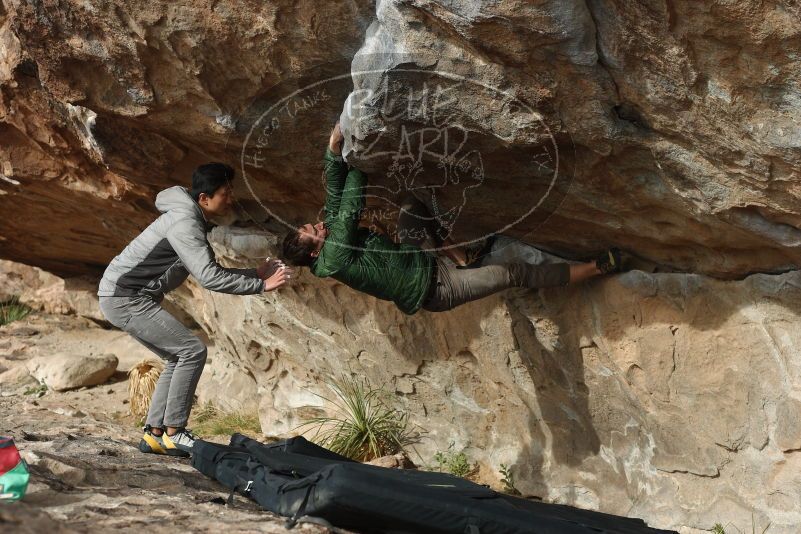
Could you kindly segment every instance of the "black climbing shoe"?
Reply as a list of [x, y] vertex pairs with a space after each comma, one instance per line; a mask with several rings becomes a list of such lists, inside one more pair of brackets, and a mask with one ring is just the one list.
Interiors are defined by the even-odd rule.
[[620, 273], [623, 267], [622, 262], [622, 255], [620, 249], [612, 247], [608, 250], [595, 261], [596, 267], [604, 274]]

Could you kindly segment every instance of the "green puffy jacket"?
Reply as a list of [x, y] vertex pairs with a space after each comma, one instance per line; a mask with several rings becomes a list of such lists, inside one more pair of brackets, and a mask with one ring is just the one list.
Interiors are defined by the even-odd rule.
[[365, 175], [357, 169], [348, 167], [341, 157], [327, 149], [324, 158], [326, 180], [325, 226], [329, 229], [329, 234], [317, 258], [311, 268], [313, 274], [319, 277], [332, 277], [354, 289], [384, 300], [392, 300], [405, 314], [414, 314], [421, 307], [428, 292], [434, 266], [434, 257], [414, 246], [395, 243], [387, 237], [358, 227], [360, 214], [364, 204]]

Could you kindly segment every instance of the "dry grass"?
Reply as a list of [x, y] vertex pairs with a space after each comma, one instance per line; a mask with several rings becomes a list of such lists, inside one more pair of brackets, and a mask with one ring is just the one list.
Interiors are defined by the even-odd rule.
[[164, 368], [164, 364], [160, 360], [148, 358], [138, 363], [128, 372], [129, 382], [128, 386], [130, 409], [131, 414], [138, 418], [145, 417], [149, 409], [150, 401], [160, 374]]
[[241, 411], [224, 411], [211, 402], [207, 402], [195, 409], [192, 415], [192, 432], [200, 437], [223, 436], [229, 436], [235, 433], [239, 433], [252, 436], [257, 435], [262, 435], [261, 425], [257, 413], [248, 413]]

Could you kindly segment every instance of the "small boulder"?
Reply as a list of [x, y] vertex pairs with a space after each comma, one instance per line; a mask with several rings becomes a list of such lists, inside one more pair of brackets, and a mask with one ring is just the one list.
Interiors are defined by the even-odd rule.
[[415, 465], [404, 452], [396, 454], [377, 458], [370, 461], [366, 462], [368, 464], [386, 468], [405, 469], [416, 469]]
[[101, 384], [108, 380], [116, 371], [119, 359], [113, 354], [106, 354], [95, 356], [83, 356], [60, 353], [45, 357], [32, 358], [27, 365], [30, 372], [35, 378], [44, 383], [51, 389], [61, 391], [88, 386], [93, 386]]
[[1, 373], [0, 374], [0, 384], [6, 388], [27, 386], [32, 385], [37, 383], [35, 379], [33, 378], [24, 364], [19, 364]]

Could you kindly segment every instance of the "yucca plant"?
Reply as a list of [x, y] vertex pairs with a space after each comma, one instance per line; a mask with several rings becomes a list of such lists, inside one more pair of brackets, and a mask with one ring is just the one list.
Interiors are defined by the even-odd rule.
[[9, 300], [0, 304], [0, 327], [14, 321], [21, 320], [31, 313], [31, 308], [19, 302], [19, 298], [15, 296]]
[[332, 451], [357, 461], [368, 461], [376, 458], [401, 452], [407, 447], [420, 441], [420, 432], [414, 429], [409, 421], [409, 414], [391, 407], [387, 404], [385, 391], [379, 388], [373, 388], [366, 379], [344, 376], [340, 379], [330, 381], [327, 385], [334, 395], [330, 398], [314, 393], [335, 407], [338, 413], [333, 417], [316, 417], [307, 420], [297, 428], [314, 427], [315, 431], [311, 438], [312, 441]]

